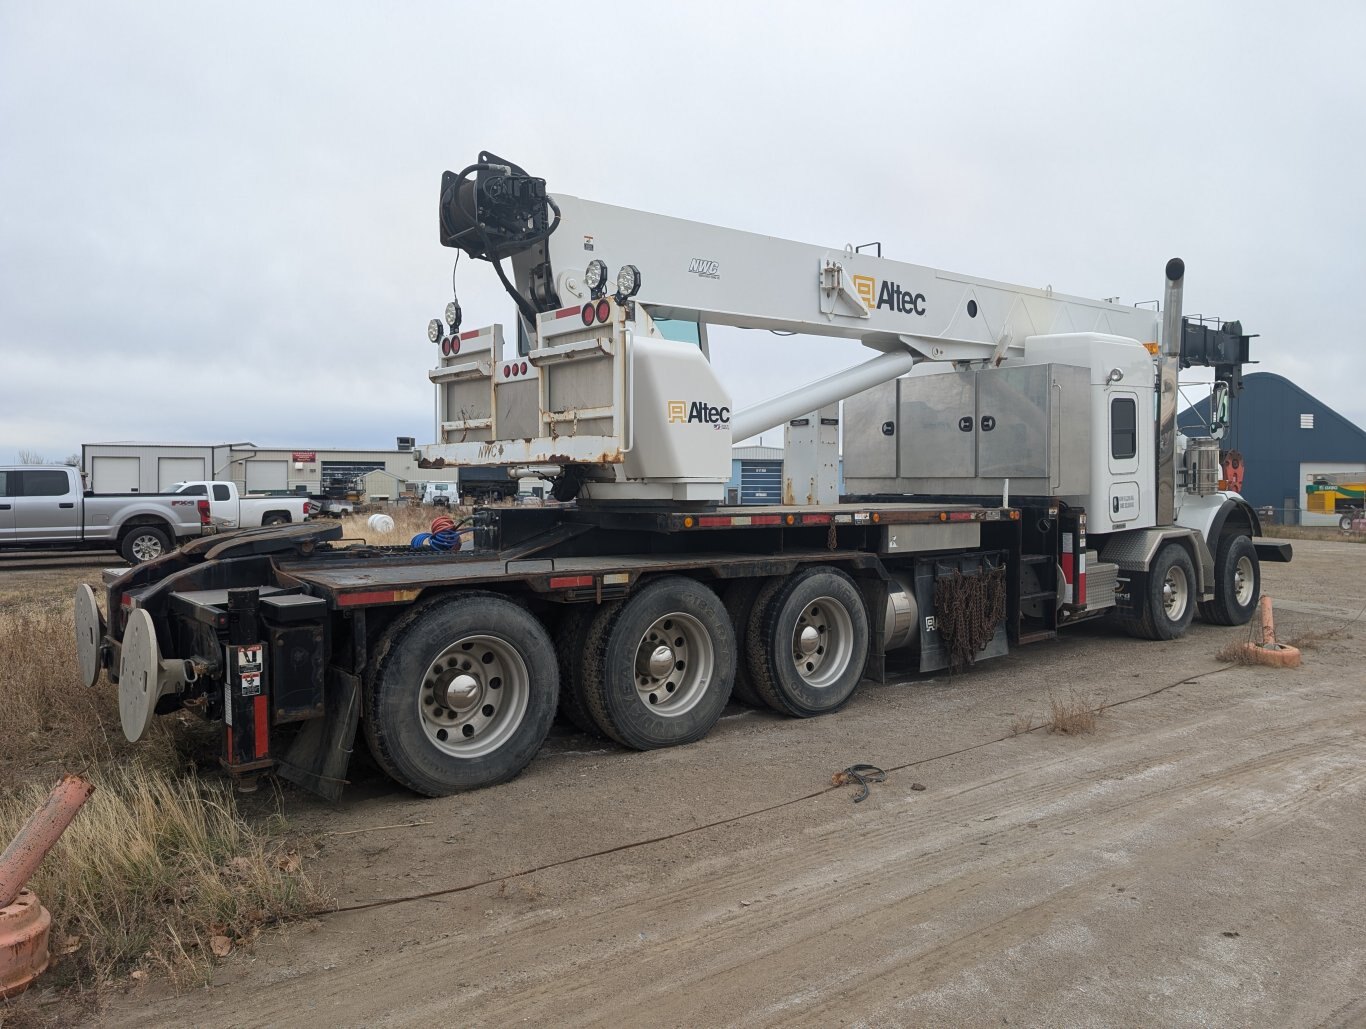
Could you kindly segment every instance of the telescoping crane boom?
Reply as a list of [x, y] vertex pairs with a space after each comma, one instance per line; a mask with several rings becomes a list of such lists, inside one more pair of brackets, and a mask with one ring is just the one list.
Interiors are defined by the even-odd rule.
[[[824, 248], [555, 195], [525, 170], [489, 154], [441, 183], [440, 240], [492, 265], [517, 306], [517, 328], [464, 328], [457, 298], [430, 324], [440, 435], [421, 460], [475, 467], [530, 467], [554, 476], [555, 505], [476, 507], [471, 547], [439, 550], [423, 532], [408, 547], [342, 546], [340, 527], [308, 523], [206, 538], [126, 572], [107, 572], [104, 606], [82, 585], [75, 602], [78, 664], [88, 685], [105, 673], [117, 686], [125, 734], [140, 739], [156, 715], [186, 708], [222, 725], [222, 762], [236, 775], [271, 769], [327, 797], [338, 794], [359, 731], [376, 762], [399, 783], [429, 796], [496, 784], [515, 776], [535, 755], [557, 714], [581, 729], [638, 750], [688, 744], [708, 733], [732, 698], [800, 718], [837, 712], [865, 678], [965, 667], [1106, 614], [1132, 634], [1159, 641], [1181, 637], [1195, 615], [1220, 625], [1246, 624], [1259, 599], [1261, 560], [1290, 560], [1289, 545], [1262, 541], [1256, 513], [1219, 479], [1218, 435], [1190, 440], [1175, 433], [1176, 371], [1184, 363], [1215, 368], [1215, 412], [1224, 412], [1248, 352], [1240, 324], [1182, 320], [1183, 262], [1168, 261], [1163, 310], [1142, 310], [900, 263], [854, 248]], [[739, 412], [708, 361], [709, 324], [856, 339], [877, 353], [867, 362]], [[734, 440], [785, 425], [784, 503], [722, 505]], [[845, 492], [836, 501], [825, 475], [842, 459]]]

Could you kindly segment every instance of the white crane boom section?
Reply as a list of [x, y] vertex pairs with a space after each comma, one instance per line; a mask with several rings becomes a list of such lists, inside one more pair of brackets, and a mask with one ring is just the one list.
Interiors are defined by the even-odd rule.
[[[613, 270], [628, 262], [640, 268], [642, 283], [637, 299], [655, 316], [722, 325], [854, 339], [883, 352], [913, 351], [918, 358], [936, 360], [998, 359], [1032, 335], [1093, 331], [1151, 343], [1158, 339], [1159, 319], [1155, 311], [1083, 298], [895, 261], [844, 247], [825, 247], [555, 194], [562, 221], [545, 244], [561, 304], [583, 303], [589, 292], [582, 282], [584, 265], [596, 257]], [[530, 295], [530, 270], [538, 257], [529, 252], [513, 258], [519, 287]]]

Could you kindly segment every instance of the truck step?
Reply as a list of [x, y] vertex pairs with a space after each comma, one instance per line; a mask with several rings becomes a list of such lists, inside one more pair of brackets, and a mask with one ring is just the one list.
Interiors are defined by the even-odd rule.
[[1056, 638], [1057, 634], [1055, 630], [1045, 629], [1026, 633], [1022, 632], [1018, 638], [1018, 645], [1026, 645]]
[[1055, 559], [1051, 554], [1022, 554], [1020, 560], [1022, 564], [1054, 563]]
[[1021, 603], [1036, 600], [1048, 599], [1055, 600], [1057, 595], [1055, 591], [1051, 590], [1043, 590], [1043, 591], [1024, 593], [1019, 598]]

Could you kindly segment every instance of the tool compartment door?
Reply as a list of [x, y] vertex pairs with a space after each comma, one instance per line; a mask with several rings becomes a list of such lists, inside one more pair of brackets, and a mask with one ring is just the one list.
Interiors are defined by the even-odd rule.
[[899, 380], [898, 455], [899, 475], [911, 478], [972, 478], [977, 474], [975, 372], [966, 371], [911, 376]]
[[983, 370], [977, 373], [977, 424], [976, 449], [977, 475], [987, 478], [1049, 479], [1052, 447], [1050, 390], [1051, 380], [1050, 365], [1033, 365]]

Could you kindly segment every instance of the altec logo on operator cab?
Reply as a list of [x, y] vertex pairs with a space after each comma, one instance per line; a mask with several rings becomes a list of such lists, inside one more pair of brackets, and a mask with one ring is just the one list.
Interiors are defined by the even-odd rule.
[[667, 402], [667, 415], [669, 423], [695, 423], [708, 424], [717, 430], [730, 424], [730, 408], [725, 406], [715, 406], [699, 401], [672, 400]]
[[925, 315], [926, 298], [924, 294], [904, 289], [898, 284], [886, 279], [879, 285], [878, 280], [871, 276], [853, 275], [853, 279], [858, 295], [869, 309], [884, 309], [905, 314]]

